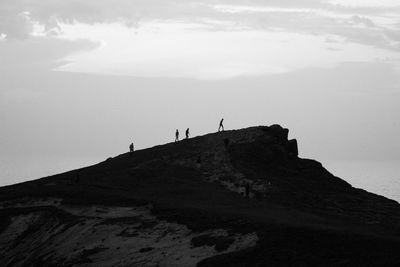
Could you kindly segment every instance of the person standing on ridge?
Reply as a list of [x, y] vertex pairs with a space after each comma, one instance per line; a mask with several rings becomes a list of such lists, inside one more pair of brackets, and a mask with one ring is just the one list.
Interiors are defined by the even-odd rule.
[[175, 142], [178, 142], [179, 140], [179, 133], [178, 129], [176, 129], [175, 136]]
[[224, 131], [224, 128], [223, 123], [224, 119], [222, 118], [219, 125], [218, 132], [219, 132], [222, 127], [222, 131]]
[[190, 135], [189, 130], [189, 128], [187, 128], [186, 131], [185, 135], [186, 133], [186, 139], [188, 139]]
[[134, 151], [134, 145], [132, 142], [129, 147], [130, 153], [131, 155]]

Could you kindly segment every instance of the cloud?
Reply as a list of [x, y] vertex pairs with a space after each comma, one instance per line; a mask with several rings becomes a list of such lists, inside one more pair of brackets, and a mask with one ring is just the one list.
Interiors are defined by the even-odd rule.
[[63, 37], [71, 40], [82, 38], [90, 34], [93, 39], [103, 40], [102, 45], [92, 51], [66, 57], [70, 64], [60, 66], [57, 70], [64, 71], [149, 77], [181, 77], [201, 79], [227, 79], [237, 76], [257, 75], [287, 72], [311, 66], [330, 66], [345, 61], [371, 61], [396, 54], [357, 43], [349, 42], [345, 38], [334, 35], [312, 34], [288, 32], [283, 30], [253, 29], [246, 28], [234, 30], [210, 31], [208, 25], [192, 23], [193, 24], [157, 22], [142, 23], [138, 29], [132, 29], [117, 23], [111, 24], [78, 24], [71, 26], [63, 26], [64, 32]]
[[392, 9], [384, 7], [378, 8], [378, 11], [369, 7], [358, 8], [326, 5], [322, 7], [293, 7], [289, 8], [283, 7], [257, 6], [218, 5], [214, 8], [227, 16], [225, 18], [241, 22], [250, 28], [270, 30], [276, 29], [299, 33], [320, 35], [324, 36], [333, 34], [343, 38], [348, 42], [353, 42], [374, 47], [399, 51], [399, 43], [397, 38], [393, 38], [400, 30], [398, 23], [399, 18], [392, 15], [394, 11], [400, 13], [400, 10]]
[[333, 4], [322, 0], [272, 0], [267, 2], [260, 0], [202, 0], [198, 1], [190, 0], [116, 0], [112, 1], [106, 0], [87, 0], [83, 1], [73, 0], [2, 0], [0, 7], [0, 16], [4, 18], [4, 21], [14, 18], [23, 12], [29, 12], [33, 19], [45, 25], [54, 25], [55, 18], [66, 23], [70, 23], [76, 21], [88, 24], [121, 21], [133, 26], [140, 20], [167, 19], [187, 19], [212, 18], [216, 19], [221, 18], [221, 12], [216, 12], [215, 7], [225, 7], [225, 11], [245, 11], [247, 12], [274, 9], [279, 13], [282, 12], [316, 11], [343, 13], [380, 12], [393, 11], [393, 8], [388, 8], [384, 6], [374, 7], [360, 5], [356, 7]]
[[0, 68], [0, 72], [12, 70], [41, 69], [51, 69], [64, 64], [67, 62], [60, 61], [60, 59], [68, 55], [79, 52], [91, 50], [98, 46], [100, 44], [87, 40], [77, 40], [73, 41], [67, 40], [62, 40], [54, 38], [37, 37], [33, 37], [29, 39], [19, 40], [11, 40], [0, 42], [0, 57], [1, 63]]
[[186, 2], [182, 0], [174, 1], [146, 0], [116, 0], [112, 1], [106, 0], [88, 0], [84, 1], [70, 0], [2, 0], [0, 4], [0, 32], [8, 35], [10, 38], [14, 36], [25, 37], [30, 33], [29, 28], [32, 23], [19, 15], [28, 12], [31, 19], [50, 28], [56, 26], [57, 22], [72, 23], [76, 21], [89, 24], [98, 23], [113, 22], [118, 21], [130, 26], [135, 26], [138, 21], [142, 19], [174, 19], [187, 16], [194, 17], [196, 13], [201, 16], [201, 9], [206, 7], [190, 1]]
[[349, 23], [353, 25], [367, 27], [368, 29], [368, 27], [372, 28], [377, 26], [375, 24], [372, 20], [365, 17], [357, 16], [353, 16], [349, 19]]
[[[379, 26], [368, 16], [386, 16], [388, 12], [398, 14], [399, 8], [389, 5], [395, 1], [380, 1], [379, 5], [370, 6], [372, 0], [363, 5], [363, 1], [355, 1], [356, 5], [346, 5], [341, 1], [305, 0], [272, 0], [267, 2], [259, 0], [236, 0], [232, 1], [222, 0], [203, 0], [199, 1], [183, 0], [166, 1], [162, 0], [88, 0], [84, 1], [70, 0], [2, 0], [0, 7], [0, 33], [6, 34], [8, 38], [26, 38], [32, 30], [32, 24], [36, 22], [44, 26], [46, 33], [56, 33], [60, 23], [69, 24], [76, 22], [89, 24], [118, 22], [133, 27], [138, 27], [139, 22], [155, 20], [194, 22], [220, 21], [220, 24], [226, 23], [235, 24], [239, 27], [262, 28], [279, 28], [291, 31], [307, 31], [307, 33], [316, 33], [327, 34], [336, 27], [345, 27], [352, 28], [362, 25], [367, 28]], [[395, 27], [393, 31], [398, 31], [400, 27]], [[384, 37], [390, 39], [390, 34]]]
[[[316, 0], [272, 0], [267, 2], [260, 0], [202, 0], [198, 1], [184, 0], [117, 0], [113, 1], [103, 0], [2, 0], [0, 7], [0, 35], [3, 40], [19, 40], [42, 37], [81, 42], [85, 39], [103, 46], [81, 44], [83, 49], [88, 52], [86, 56], [66, 55], [64, 49], [54, 42], [54, 50], [61, 49], [54, 54], [65, 55], [53, 61], [69, 59], [71, 63], [57, 69], [88, 71], [89, 65], [88, 60], [91, 56], [93, 61], [103, 62], [103, 66], [94, 66], [97, 70], [101, 67], [106, 72], [126, 73], [133, 69], [141, 75], [162, 68], [180, 73], [189, 71], [190, 78], [194, 72], [203, 73], [199, 76], [210, 76], [199, 69], [207, 70], [221, 76], [244, 75], [250, 73], [262, 73], [268, 70], [273, 72], [291, 69], [291, 64], [279, 64], [275, 68], [266, 57], [268, 64], [253, 56], [251, 42], [261, 56], [266, 54], [260, 47], [271, 47], [265, 41], [264, 36], [286, 33], [293, 45], [306, 39], [335, 40], [336, 43], [317, 44], [332, 53], [352, 51], [355, 45], [361, 45], [364, 52], [366, 47], [375, 48], [363, 53], [366, 61], [382, 56], [381, 50], [388, 50], [388, 56], [400, 51], [400, 28], [398, 16], [399, 9], [388, 4], [376, 6], [358, 4], [349, 6], [339, 2]], [[193, 69], [183, 67], [175, 69], [170, 67], [165, 60], [155, 60], [157, 56], [173, 61], [172, 57], [186, 65], [193, 65]], [[302, 46], [294, 48], [290, 54], [300, 54], [304, 52]], [[208, 37], [211, 42], [206, 42], [199, 48], [196, 39], [201, 41]], [[215, 66], [222, 66], [232, 74], [226, 75], [227, 71], [215, 70]], [[215, 33], [226, 37], [228, 41], [219, 40]], [[270, 42], [275, 44], [283, 40], [279, 38]], [[286, 46], [282, 51], [282, 57], [285, 57]], [[175, 30], [171, 30], [171, 25], [176, 25]], [[356, 55], [355, 60], [363, 60]], [[150, 51], [146, 46], [155, 48]], [[110, 49], [116, 49], [114, 55]], [[323, 56], [319, 50], [317, 56]], [[144, 52], [150, 54], [143, 57]], [[195, 69], [195, 65], [203, 66]], [[237, 49], [244, 44], [243, 49]], [[137, 51], [131, 51], [133, 46]], [[199, 54], [204, 58], [199, 60]], [[151, 31], [147, 35], [144, 31]]]
[[28, 37], [33, 30], [33, 25], [29, 17], [29, 13], [27, 12], [21, 12], [11, 16], [3, 16], [0, 12], [0, 33], [5, 37], [13, 39], [24, 39]]
[[397, 7], [400, 5], [398, 1], [396, 0], [329, 0], [329, 2], [333, 4], [346, 6], [359, 7]]

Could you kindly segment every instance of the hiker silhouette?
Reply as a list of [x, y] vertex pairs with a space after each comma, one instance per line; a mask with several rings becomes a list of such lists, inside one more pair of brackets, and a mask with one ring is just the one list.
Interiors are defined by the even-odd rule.
[[219, 125], [218, 132], [219, 132], [222, 127], [222, 131], [224, 131], [224, 128], [223, 123], [224, 119], [222, 118]]
[[132, 142], [129, 147], [130, 153], [133, 153], [134, 151], [134, 145]]
[[188, 139], [190, 135], [189, 130], [189, 128], [187, 128], [185, 135], [186, 133], [186, 139]]
[[178, 128], [175, 133], [175, 142], [178, 142], [179, 140], [179, 133]]

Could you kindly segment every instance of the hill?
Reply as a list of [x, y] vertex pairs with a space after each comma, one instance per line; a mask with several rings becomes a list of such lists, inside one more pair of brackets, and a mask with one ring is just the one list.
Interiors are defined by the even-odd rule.
[[120, 155], [92, 166], [24, 183], [0, 188], [0, 266], [189, 266], [355, 266], [400, 266], [400, 206], [397, 202], [356, 188], [330, 173], [317, 161], [299, 158], [296, 140], [288, 140], [288, 131], [277, 124], [216, 133]]

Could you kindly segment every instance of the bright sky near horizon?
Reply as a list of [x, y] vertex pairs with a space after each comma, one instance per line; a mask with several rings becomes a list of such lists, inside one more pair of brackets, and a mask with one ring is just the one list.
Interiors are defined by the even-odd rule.
[[[301, 156], [318, 159], [387, 160], [400, 161], [400, 3], [396, 0], [196, 0], [84, 0], [1, 0], [0, 5], [0, 157], [0, 169], [7, 169], [7, 175], [0, 175], [0, 185], [24, 180], [32, 167], [31, 179], [44, 172], [33, 171], [32, 164], [39, 159], [92, 158], [94, 162], [125, 151], [132, 140], [141, 148], [171, 141], [176, 128], [183, 129], [190, 127], [194, 135], [215, 131], [220, 118], [224, 117], [227, 128], [239, 128], [255, 125], [279, 123], [291, 130], [291, 137], [299, 139]], [[43, 160], [39, 168], [55, 172], [60, 170]], [[66, 164], [65, 169], [76, 166]]]

